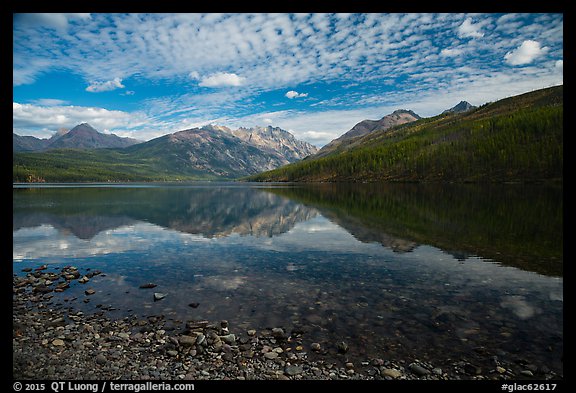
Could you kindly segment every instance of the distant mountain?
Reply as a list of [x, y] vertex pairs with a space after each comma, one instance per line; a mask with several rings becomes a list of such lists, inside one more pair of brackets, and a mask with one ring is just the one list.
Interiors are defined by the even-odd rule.
[[317, 154], [316, 157], [321, 157], [330, 154], [336, 150], [348, 147], [355, 141], [364, 136], [375, 131], [384, 131], [394, 126], [395, 126], [419, 120], [421, 117], [412, 111], [401, 109], [385, 116], [379, 120], [364, 120], [360, 122], [347, 132], [338, 138], [333, 140], [322, 148]]
[[120, 148], [130, 146], [140, 142], [138, 140], [131, 138], [123, 138], [113, 134], [104, 134], [99, 132], [88, 124], [87, 123], [83, 123], [76, 126], [66, 133], [57, 138], [49, 144], [48, 148], [52, 149], [61, 148], [79, 148], [83, 149], [96, 148]]
[[230, 178], [234, 178], [275, 168], [290, 162], [277, 152], [260, 149], [254, 145], [244, 141], [227, 132], [212, 126], [199, 128], [189, 129], [162, 136], [143, 143], [131, 146], [123, 150], [132, 157], [143, 158], [155, 161], [155, 166], [163, 171], [191, 175]]
[[290, 133], [278, 127], [271, 127], [273, 126], [247, 128], [241, 127], [235, 130], [220, 126], [216, 128], [231, 134], [246, 142], [256, 146], [266, 151], [278, 153], [284, 157], [289, 162], [293, 162], [314, 154], [319, 150], [316, 147], [306, 142], [298, 140]]
[[316, 152], [317, 148], [293, 137], [289, 132], [273, 127], [242, 128], [234, 130], [221, 126], [208, 126], [180, 131], [126, 147], [99, 149], [70, 150], [66, 146], [89, 146], [84, 141], [100, 147], [99, 138], [102, 134], [86, 125], [76, 127], [53, 142], [50, 146], [58, 145], [62, 148], [35, 152], [14, 154], [13, 163], [13, 181], [140, 181], [232, 179], [251, 175], [285, 165]]
[[327, 182], [373, 182], [380, 181], [413, 182], [517, 182], [563, 181], [563, 85], [534, 91], [483, 105], [476, 109], [448, 116], [442, 115], [410, 122], [398, 127], [368, 131], [370, 126], [359, 132], [368, 134], [348, 139], [348, 144], [334, 147], [328, 154], [322, 155], [324, 148], [317, 154], [306, 160], [247, 178], [252, 181]]
[[13, 133], [13, 152], [30, 151], [36, 151], [45, 149], [48, 145], [49, 141], [48, 139], [43, 139], [37, 138], [33, 136], [21, 136]]
[[462, 113], [477, 108], [466, 101], [460, 101], [460, 103], [459, 103], [453, 107], [442, 112], [442, 114], [453, 113]]
[[142, 142], [132, 138], [126, 138], [120, 137], [114, 134], [102, 134], [85, 122], [69, 130], [62, 129], [57, 132], [49, 139], [41, 139], [30, 136], [20, 136], [13, 133], [13, 151], [36, 151], [64, 148], [93, 149], [91, 148], [120, 148], [129, 146]]

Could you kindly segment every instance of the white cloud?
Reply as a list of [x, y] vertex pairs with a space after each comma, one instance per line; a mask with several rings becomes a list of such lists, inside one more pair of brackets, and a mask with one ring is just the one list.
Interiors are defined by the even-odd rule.
[[480, 38], [484, 36], [484, 33], [481, 32], [482, 25], [479, 23], [476, 24], [472, 23], [472, 18], [468, 17], [457, 29], [457, 33], [460, 38]]
[[202, 78], [198, 86], [209, 87], [213, 87], [236, 86], [241, 86], [245, 82], [246, 78], [236, 75], [238, 74], [232, 73], [219, 72], [206, 77]]
[[121, 111], [92, 107], [66, 106], [39, 106], [31, 104], [22, 104], [13, 102], [13, 124], [14, 132], [24, 135], [30, 135], [32, 130], [44, 130], [44, 137], [50, 137], [50, 130], [54, 131], [60, 128], [71, 128], [81, 123], [89, 123], [99, 131], [121, 127], [129, 128], [146, 124], [146, 119], [142, 114], [136, 113], [129, 113]]
[[[404, 106], [423, 116], [434, 115], [464, 99], [477, 105], [507, 95], [562, 82], [562, 63], [554, 64], [563, 54], [563, 16], [559, 14], [521, 14], [501, 17], [497, 14], [473, 15], [449, 14], [283, 14], [131, 14], [93, 14], [89, 19], [68, 18], [67, 35], [62, 35], [49, 28], [18, 25], [15, 15], [13, 33], [13, 86], [33, 83], [54, 71], [70, 71], [87, 81], [99, 81], [91, 89], [121, 88], [111, 78], [118, 76], [127, 83], [135, 78], [141, 84], [178, 86], [182, 89], [173, 95], [150, 97], [148, 89], [137, 92], [142, 113], [124, 113], [126, 117], [115, 126], [105, 127], [117, 134], [131, 132], [152, 137], [214, 120], [224, 125], [250, 126], [243, 121], [251, 117], [260, 124], [266, 119], [317, 144], [325, 143], [349, 129], [357, 122], [367, 118], [376, 119]], [[550, 48], [544, 57], [546, 67], [507, 67], [502, 56], [521, 44], [523, 40], [514, 37], [536, 37]], [[270, 111], [306, 94], [319, 99], [308, 108], [318, 113], [292, 112], [273, 117]], [[42, 105], [18, 94], [21, 89], [15, 88], [15, 101]], [[134, 118], [143, 115], [148, 123], [137, 128], [133, 125]], [[453, 59], [467, 66], [469, 70], [454, 72]], [[306, 86], [307, 93], [291, 91], [298, 86]], [[234, 89], [205, 89], [225, 86], [242, 86]], [[54, 124], [53, 113], [48, 113], [49, 124]], [[266, 97], [274, 97], [272, 104]]]
[[558, 69], [563, 70], [563, 60], [557, 60], [555, 63], [555, 67]]
[[85, 90], [89, 92], [100, 92], [111, 91], [120, 88], [126, 88], [122, 83], [122, 79], [118, 78], [114, 78], [113, 80], [105, 81], [104, 82], [98, 81], [91, 82], [91, 83]]
[[512, 51], [507, 52], [504, 58], [506, 63], [513, 66], [517, 65], [521, 65], [528, 64], [532, 62], [537, 58], [547, 52], [549, 48], [547, 47], [541, 47], [539, 42], [532, 40], [525, 40], [519, 47]]
[[464, 53], [465, 52], [461, 49], [456, 48], [454, 49], [446, 48], [441, 50], [440, 55], [446, 57], [456, 57]]
[[285, 96], [286, 97], [290, 99], [307, 97], [308, 95], [308, 93], [299, 93], [295, 91], [291, 90], [286, 93]]

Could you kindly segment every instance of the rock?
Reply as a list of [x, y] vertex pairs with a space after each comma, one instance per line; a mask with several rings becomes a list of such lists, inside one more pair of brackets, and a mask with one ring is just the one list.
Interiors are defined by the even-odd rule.
[[102, 365], [106, 364], [107, 360], [105, 356], [102, 354], [98, 354], [95, 359], [98, 364]]
[[52, 341], [52, 345], [57, 346], [64, 346], [65, 344], [63, 340], [59, 339], [56, 339]]
[[221, 340], [228, 344], [233, 345], [235, 345], [236, 341], [236, 338], [234, 334], [229, 334], [227, 335], [219, 336]]
[[39, 285], [35, 287], [34, 286], [33, 292], [35, 293], [39, 292], [40, 293], [46, 293], [51, 292], [54, 290], [43, 285]]
[[175, 350], [169, 350], [168, 349], [167, 354], [172, 357], [176, 357], [178, 354], [179, 353]]
[[31, 272], [32, 270], [32, 268], [28, 267], [26, 268], [24, 268], [23, 267], [22, 272]]
[[337, 345], [337, 349], [339, 353], [343, 354], [349, 351], [349, 346], [344, 342], [339, 342]]
[[471, 375], [477, 375], [481, 374], [481, 368], [476, 366], [469, 363], [466, 363], [464, 366], [464, 370], [466, 374]]
[[206, 345], [206, 338], [204, 334], [199, 334], [196, 339], [197, 346], [198, 345]]
[[506, 369], [500, 366], [498, 366], [497, 365], [496, 370], [499, 374], [502, 374], [506, 372]]
[[314, 351], [320, 351], [321, 347], [322, 346], [318, 343], [315, 342], [311, 344], [311, 349]]
[[347, 369], [352, 369], [354, 368], [354, 364], [351, 362], [347, 362], [345, 365]]
[[118, 333], [118, 337], [122, 338], [123, 339], [128, 339], [130, 338], [130, 334], [125, 332], [120, 332], [122, 333]]
[[166, 297], [168, 295], [164, 293], [160, 293], [156, 292], [153, 296], [154, 296], [154, 301], [158, 301]]
[[302, 373], [303, 371], [303, 370], [302, 366], [296, 365], [290, 365], [286, 367], [284, 371], [286, 375], [293, 376], [298, 375]]
[[380, 371], [381, 376], [385, 377], [389, 377], [395, 379], [396, 379], [402, 376], [402, 372], [398, 370], [389, 368], [385, 368]]
[[202, 320], [200, 321], [188, 321], [186, 324], [187, 329], [191, 330], [195, 330], [204, 329], [209, 325], [209, 321]]
[[252, 329], [248, 330], [247, 331], [247, 335], [252, 337], [253, 336], [256, 334], [256, 330]]
[[86, 276], [84, 276], [78, 280], [79, 283], [84, 284], [88, 282], [89, 281], [90, 281], [88, 277]]
[[418, 376], [424, 376], [430, 374], [430, 371], [420, 365], [416, 363], [413, 363], [409, 365], [409, 368], [411, 372]]
[[48, 326], [63, 326], [66, 324], [64, 318], [62, 317], [58, 317], [48, 322]]
[[279, 356], [278, 353], [273, 351], [269, 351], [264, 354], [264, 357], [267, 359], [271, 359], [269, 360], [275, 359]]
[[157, 284], [151, 283], [147, 283], [140, 285], [139, 288], [144, 289], [148, 289], [157, 287]]
[[271, 332], [272, 332], [272, 336], [277, 339], [282, 339], [286, 338], [286, 336], [284, 330], [281, 328], [273, 328]]
[[195, 302], [191, 303], [188, 306], [192, 308], [196, 308], [200, 306], [198, 305], [201, 303]]
[[533, 372], [529, 370], [524, 370], [520, 371], [520, 374], [526, 376], [530, 377], [534, 376]]
[[94, 289], [90, 288], [91, 289], [87, 289], [85, 292], [86, 295], [92, 295], [96, 293], [96, 291]]
[[193, 346], [197, 341], [197, 337], [190, 336], [186, 335], [183, 335], [179, 337], [178, 341], [180, 345], [185, 346]]
[[432, 373], [438, 376], [441, 376], [443, 374], [443, 370], [441, 368], [435, 367], [437, 368], [433, 368]]

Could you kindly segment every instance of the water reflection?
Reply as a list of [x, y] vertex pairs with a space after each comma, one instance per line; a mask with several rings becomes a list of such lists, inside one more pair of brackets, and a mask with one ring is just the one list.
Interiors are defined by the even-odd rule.
[[[130, 311], [140, 315], [163, 314], [175, 323], [189, 319], [226, 319], [238, 329], [280, 327], [305, 329], [309, 340], [319, 341], [336, 352], [334, 344], [344, 339], [350, 346], [350, 357], [417, 357], [446, 367], [459, 358], [473, 359], [479, 365], [493, 366], [493, 356], [514, 361], [534, 362], [562, 372], [563, 308], [561, 191], [541, 188], [435, 187], [409, 185], [369, 186], [324, 185], [257, 189], [250, 187], [190, 187], [33, 189], [14, 190], [14, 271], [43, 262], [55, 265], [75, 264], [105, 271], [107, 276], [92, 279], [101, 290], [86, 304], [78, 300], [76, 306], [92, 312], [97, 304], [112, 305], [120, 316]], [[144, 282], [154, 282], [167, 297], [155, 303], [150, 292], [138, 288]], [[84, 287], [78, 283], [64, 293], [82, 300]], [[196, 309], [188, 306], [192, 302], [200, 304]], [[58, 294], [53, 302], [63, 302]]]
[[189, 188], [182, 187], [100, 188], [54, 188], [14, 189], [13, 227], [15, 231], [21, 228], [49, 225], [63, 232], [69, 232], [81, 239], [90, 239], [104, 231], [134, 224], [138, 222], [149, 222], [165, 228], [173, 229], [181, 232], [201, 235], [208, 238], [229, 236], [233, 234], [269, 237], [287, 232], [298, 222], [308, 220], [317, 214], [316, 210], [276, 195], [254, 189], [233, 187]]
[[562, 276], [563, 268], [563, 196], [561, 187], [553, 186], [526, 185], [366, 184], [322, 184], [272, 190], [276, 194], [284, 195], [319, 209], [321, 214], [347, 230], [359, 240], [365, 242], [377, 242], [398, 252], [412, 251], [417, 244], [430, 244], [442, 249], [461, 261], [473, 255], [547, 275]]

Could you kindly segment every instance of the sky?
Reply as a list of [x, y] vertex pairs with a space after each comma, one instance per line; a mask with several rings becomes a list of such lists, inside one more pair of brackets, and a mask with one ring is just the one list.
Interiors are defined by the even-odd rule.
[[48, 138], [60, 129], [69, 129], [80, 123], [88, 123], [99, 131], [146, 141], [172, 132], [213, 124], [234, 128], [272, 125], [290, 131], [295, 137], [320, 147], [343, 134], [364, 119], [376, 120], [398, 109], [412, 110], [423, 117], [434, 116], [464, 100], [476, 105], [563, 83], [563, 14], [545, 13], [514, 14], [400, 13], [330, 14], [326, 13], [218, 14], [181, 13], [177, 14], [13, 14], [13, 133]]

